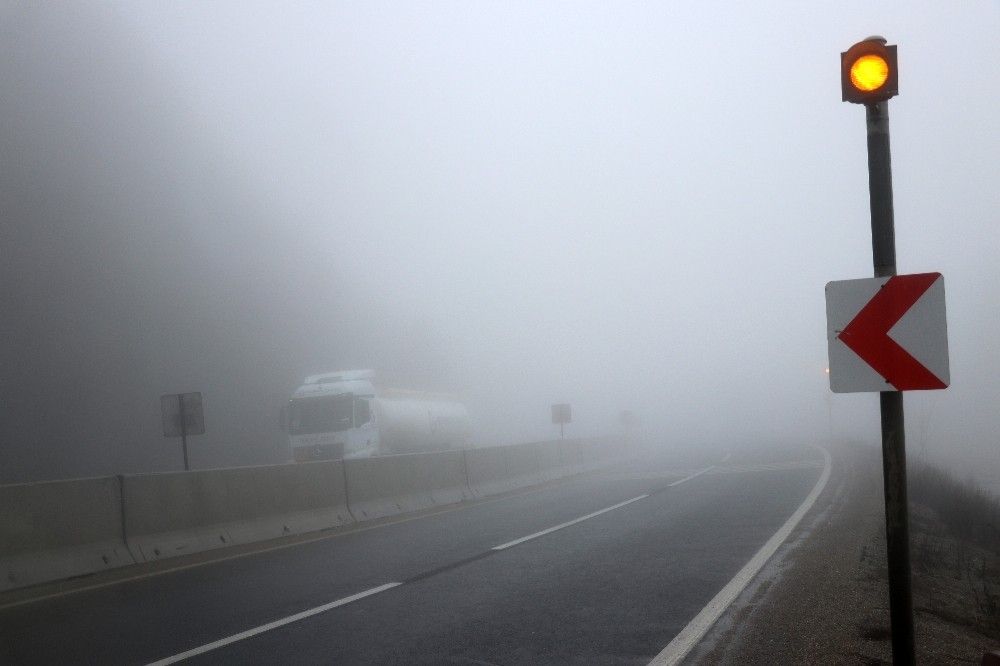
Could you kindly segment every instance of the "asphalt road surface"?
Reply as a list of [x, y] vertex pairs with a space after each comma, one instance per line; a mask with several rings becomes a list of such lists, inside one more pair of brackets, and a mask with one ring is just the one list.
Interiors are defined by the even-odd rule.
[[199, 564], [123, 580], [92, 580], [96, 587], [0, 608], [0, 664], [23, 664], [411, 664], [457, 666], [563, 664], [648, 664], [715, 596], [791, 516], [816, 484], [823, 467], [823, 454], [813, 447], [777, 447], [750, 453], [733, 446], [732, 454], [720, 449], [644, 456], [610, 470], [515, 494], [325, 535], [313, 540]]

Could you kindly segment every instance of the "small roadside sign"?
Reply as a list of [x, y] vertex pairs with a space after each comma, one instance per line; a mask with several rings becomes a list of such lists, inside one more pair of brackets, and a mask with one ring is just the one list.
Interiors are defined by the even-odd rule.
[[170, 394], [161, 396], [161, 409], [162, 423], [164, 436], [170, 438], [181, 437], [185, 471], [190, 469], [188, 460], [187, 441], [187, 436], [205, 434], [205, 426], [202, 402], [202, 396], [200, 392], [178, 394]]
[[571, 422], [571, 404], [554, 404], [551, 406], [552, 424], [560, 424], [560, 438], [564, 438], [564, 425]]
[[182, 437], [188, 435], [199, 435], [205, 433], [205, 427], [202, 403], [202, 396], [200, 392], [179, 394], [170, 394], [161, 396], [161, 408], [163, 431], [164, 437]]

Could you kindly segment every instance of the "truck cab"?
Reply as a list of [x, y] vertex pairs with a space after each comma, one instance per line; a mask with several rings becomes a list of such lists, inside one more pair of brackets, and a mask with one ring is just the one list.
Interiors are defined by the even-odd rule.
[[282, 410], [282, 426], [288, 434], [293, 457], [296, 462], [375, 456], [379, 450], [379, 433], [376, 421], [376, 410], [372, 408], [375, 397], [371, 371], [347, 371], [338, 373], [328, 373], [307, 377], [303, 385], [296, 390], [289, 402]]

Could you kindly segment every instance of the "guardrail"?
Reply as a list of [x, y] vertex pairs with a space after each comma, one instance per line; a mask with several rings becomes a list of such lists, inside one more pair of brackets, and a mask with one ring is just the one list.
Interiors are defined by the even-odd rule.
[[350, 460], [121, 476], [0, 486], [0, 591], [213, 549], [317, 531], [502, 493], [597, 469], [624, 455], [621, 441], [617, 437], [543, 442], [459, 451], [423, 453]]

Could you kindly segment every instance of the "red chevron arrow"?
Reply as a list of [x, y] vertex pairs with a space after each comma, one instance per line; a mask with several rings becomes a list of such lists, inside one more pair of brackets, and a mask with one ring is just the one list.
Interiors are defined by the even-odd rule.
[[893, 327], [940, 277], [940, 273], [926, 273], [891, 277], [837, 337], [890, 383], [896, 390], [944, 389], [947, 385], [924, 366], [887, 334]]

